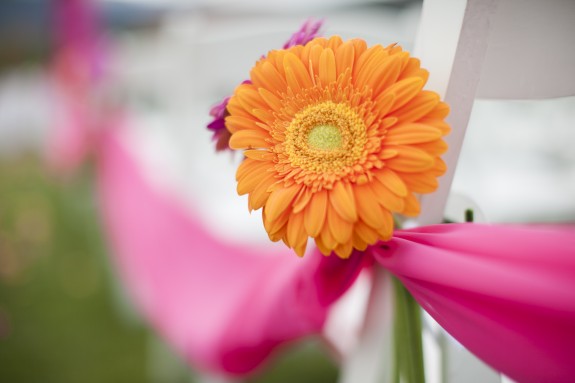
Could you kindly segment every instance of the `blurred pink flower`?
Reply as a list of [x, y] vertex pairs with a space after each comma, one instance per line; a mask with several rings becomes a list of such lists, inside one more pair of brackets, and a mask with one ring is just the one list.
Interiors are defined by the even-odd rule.
[[417, 229], [397, 232], [392, 240], [370, 249], [376, 260], [399, 278], [422, 306], [443, 328], [472, 352], [492, 367], [521, 382], [572, 382], [575, 375], [575, 228], [556, 226], [549, 227], [529, 226], [490, 226], [474, 224], [451, 224], [422, 227]]

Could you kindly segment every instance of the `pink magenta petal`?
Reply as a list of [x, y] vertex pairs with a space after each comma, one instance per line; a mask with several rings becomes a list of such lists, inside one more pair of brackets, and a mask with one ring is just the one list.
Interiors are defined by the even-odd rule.
[[269, 250], [228, 245], [218, 241], [184, 208], [152, 188], [144, 178], [138, 165], [124, 148], [112, 131], [101, 139], [98, 168], [101, 203], [106, 228], [110, 235], [124, 281], [151, 322], [191, 363], [202, 369], [237, 374], [248, 373], [261, 364], [275, 348], [285, 342], [321, 331], [329, 306], [351, 285], [361, 268], [364, 257], [357, 253], [347, 261], [314, 253], [301, 259], [286, 249], [271, 255]]
[[431, 226], [397, 232], [392, 240], [371, 249], [378, 262], [400, 278], [424, 309], [445, 329], [472, 352], [491, 366], [520, 382], [572, 382], [575, 376], [575, 231], [574, 227], [512, 226], [492, 226], [472, 224], [451, 224]]

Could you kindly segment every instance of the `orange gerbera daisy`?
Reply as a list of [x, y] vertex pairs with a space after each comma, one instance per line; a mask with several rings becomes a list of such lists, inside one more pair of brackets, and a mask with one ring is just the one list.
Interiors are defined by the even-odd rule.
[[333, 251], [342, 258], [348, 257], [354, 249], [365, 250], [367, 246], [391, 237], [394, 224], [392, 212], [415, 217], [419, 212], [419, 202], [413, 193], [428, 193], [436, 190], [438, 177], [447, 169], [439, 156], [448, 148], [442, 137], [450, 131], [444, 120], [450, 108], [434, 92], [422, 90], [429, 73], [420, 67], [420, 62], [396, 45], [367, 47], [364, 41], [356, 39], [345, 42], [336, 36], [329, 39], [317, 38], [306, 44], [271, 52], [259, 61], [251, 71], [251, 82], [238, 86], [227, 107], [229, 115], [224, 122], [231, 133], [230, 148], [244, 150], [245, 158], [237, 170], [238, 194], [249, 194], [249, 210], [263, 208], [263, 222], [270, 238], [275, 241], [282, 240], [300, 256], [304, 254], [309, 236], [313, 238], [319, 249], [327, 255]]

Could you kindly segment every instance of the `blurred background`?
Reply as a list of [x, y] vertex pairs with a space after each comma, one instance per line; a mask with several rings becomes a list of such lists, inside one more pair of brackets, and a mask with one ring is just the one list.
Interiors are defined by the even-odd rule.
[[[57, 37], [64, 21], [54, 16], [58, 1], [26, 0], [3, 0], [0, 4], [0, 382], [193, 382], [198, 378], [138, 317], [116, 276], [99, 223], [98, 210], [93, 188], [93, 169], [86, 164], [74, 176], [58, 173], [46, 164], [46, 148], [57, 120], [53, 83], [58, 74], [54, 64], [63, 42]], [[281, 47], [288, 37], [309, 17], [325, 19], [324, 34], [366, 38], [369, 44], [397, 42], [408, 50], [412, 49], [421, 10], [420, 1], [302, 0], [279, 1], [183, 0], [94, 1], [100, 59], [106, 63], [96, 97], [129, 113], [131, 122], [127, 140], [150, 178], [184, 202], [198, 209], [215, 233], [234, 241], [268, 241], [257, 214], [246, 215], [246, 200], [235, 196], [235, 169], [239, 158], [227, 153], [216, 154], [206, 126], [209, 108], [227, 95], [246, 78], [253, 63], [268, 50]], [[474, 205], [489, 222], [575, 222], [575, 97], [540, 101], [476, 100], [456, 175], [448, 213], [457, 221], [465, 208]], [[335, 382], [338, 368], [313, 340], [292, 347], [249, 382]]]

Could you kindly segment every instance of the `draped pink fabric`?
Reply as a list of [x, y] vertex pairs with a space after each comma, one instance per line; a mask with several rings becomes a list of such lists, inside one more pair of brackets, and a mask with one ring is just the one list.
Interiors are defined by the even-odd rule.
[[520, 382], [573, 382], [575, 375], [575, 228], [558, 226], [549, 227], [533, 226], [492, 226], [473, 224], [449, 224], [424, 227], [412, 230], [398, 231], [390, 242], [370, 249], [376, 260], [399, 278], [422, 306], [440, 325], [477, 356], [493, 367]]
[[256, 247], [243, 247], [222, 243], [215, 239], [190, 212], [153, 188], [144, 177], [141, 169], [112, 132], [103, 138], [98, 153], [98, 178], [102, 213], [124, 281], [151, 322], [193, 365], [203, 369], [237, 374], [248, 373], [261, 364], [277, 346], [307, 335], [320, 333], [330, 305], [351, 285], [363, 265], [362, 253], [355, 254], [347, 261], [334, 257], [324, 257], [318, 251], [301, 259], [286, 249], [274, 254]]

